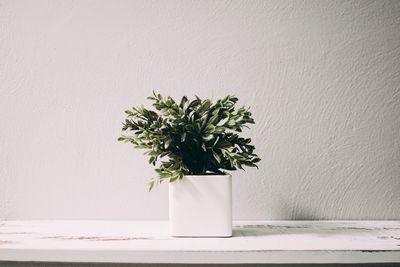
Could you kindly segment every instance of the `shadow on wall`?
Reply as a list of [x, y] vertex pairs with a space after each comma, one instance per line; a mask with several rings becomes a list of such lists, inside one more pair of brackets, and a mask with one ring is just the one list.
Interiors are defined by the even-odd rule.
[[323, 220], [323, 218], [316, 216], [315, 213], [312, 213], [305, 209], [305, 208], [297, 206], [298, 207], [293, 208], [291, 216], [292, 220]]

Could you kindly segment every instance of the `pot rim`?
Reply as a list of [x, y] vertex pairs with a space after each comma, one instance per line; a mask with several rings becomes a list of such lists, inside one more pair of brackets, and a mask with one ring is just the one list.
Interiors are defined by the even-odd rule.
[[193, 178], [222, 178], [229, 177], [233, 176], [229, 173], [224, 172], [226, 173], [222, 174], [211, 174], [195, 175], [184, 175], [184, 177]]

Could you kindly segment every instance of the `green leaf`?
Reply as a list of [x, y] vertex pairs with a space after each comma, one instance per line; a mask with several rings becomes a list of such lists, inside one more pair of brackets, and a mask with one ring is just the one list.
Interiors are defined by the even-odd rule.
[[183, 132], [181, 136], [181, 141], [182, 143], [185, 142], [186, 138], [186, 134], [187, 136], [186, 132]]
[[155, 182], [156, 181], [152, 180], [148, 183], [148, 190], [150, 191], [154, 188]]
[[212, 154], [213, 152], [213, 156], [218, 163], [222, 162], [221, 161], [221, 157], [217, 154], [219, 153], [217, 153], [213, 150]]
[[157, 158], [153, 156], [149, 158], [149, 163], [155, 165], [156, 159]]
[[[255, 122], [249, 109], [244, 107], [236, 107], [237, 97], [229, 95], [214, 102], [209, 99], [202, 99], [196, 96], [194, 100], [189, 100], [185, 95], [178, 102], [169, 96], [165, 97], [153, 91], [153, 95], [147, 98], [152, 102], [153, 109], [148, 109], [143, 106], [133, 107], [125, 111], [126, 118], [122, 126], [122, 133], [117, 141], [130, 143], [136, 148], [145, 150], [149, 158], [149, 163], [153, 165], [159, 164], [155, 169], [157, 177], [149, 181], [149, 191], [165, 180], [172, 182], [181, 179], [186, 175], [201, 175], [211, 172], [219, 175], [222, 170], [230, 170], [243, 169], [243, 167], [257, 167], [256, 163], [260, 161], [259, 157], [254, 153], [255, 147], [251, 143], [251, 139], [240, 136], [242, 129]], [[162, 158], [162, 162], [157, 160]]]
[[203, 142], [201, 145], [202, 150], [205, 151], [206, 151], [206, 146]]
[[210, 134], [207, 135], [202, 137], [203, 140], [205, 141], [209, 141], [213, 139], [214, 137], [214, 135]]

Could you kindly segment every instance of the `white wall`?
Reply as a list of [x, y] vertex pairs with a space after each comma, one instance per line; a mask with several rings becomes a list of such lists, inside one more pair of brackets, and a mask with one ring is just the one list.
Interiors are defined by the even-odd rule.
[[230, 94], [238, 95], [242, 104], [251, 106], [257, 123], [249, 133], [262, 159], [260, 169], [234, 173], [234, 218], [239, 219], [400, 219], [400, 1], [105, 1], [44, 1], [1, 1], [0, 6], [0, 218], [87, 219], [166, 219], [168, 214], [166, 185], [148, 194], [146, 184], [153, 172], [142, 152], [117, 141], [126, 108], [143, 103], [153, 89], [174, 97], [198, 95], [215, 99]]

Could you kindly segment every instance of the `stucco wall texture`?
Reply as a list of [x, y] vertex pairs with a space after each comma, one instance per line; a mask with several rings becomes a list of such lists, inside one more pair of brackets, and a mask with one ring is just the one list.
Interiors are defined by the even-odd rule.
[[168, 219], [168, 197], [166, 184], [151, 192], [147, 192], [147, 179], [155, 174], [140, 150], [117, 142], [125, 109], [146, 102], [145, 98], [154, 88], [163, 94], [178, 97], [185, 95], [216, 99], [232, 93], [238, 96], [241, 104], [251, 107], [256, 123], [245, 135], [252, 137], [262, 160], [259, 169], [233, 172], [233, 214], [236, 219], [400, 219], [400, 1], [124, 1], [86, 0], [40, 1], [0, 0], [0, 218], [13, 219]]

